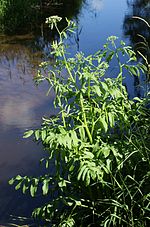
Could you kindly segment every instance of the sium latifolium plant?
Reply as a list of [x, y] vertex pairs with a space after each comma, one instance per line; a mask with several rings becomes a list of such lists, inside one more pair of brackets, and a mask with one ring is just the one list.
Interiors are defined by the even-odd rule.
[[[121, 41], [119, 47], [116, 46], [116, 37], [112, 36], [108, 38], [106, 43], [101, 50], [92, 55], [86, 56], [80, 51], [72, 58], [68, 58], [66, 47], [66, 41], [68, 33], [73, 33], [75, 26], [74, 22], [67, 20], [67, 27], [61, 31], [58, 29], [58, 23], [62, 18], [54, 16], [47, 19], [46, 23], [52, 28], [56, 29], [60, 38], [52, 43], [52, 50], [51, 54], [55, 57], [55, 65], [50, 66], [50, 62], [42, 62], [36, 79], [38, 83], [44, 80], [48, 82], [50, 86], [55, 92], [54, 107], [58, 110], [58, 114], [49, 118], [43, 118], [43, 122], [41, 128], [29, 131], [24, 134], [25, 138], [33, 136], [35, 140], [42, 143], [47, 155], [41, 161], [47, 170], [47, 174], [39, 177], [17, 176], [10, 180], [9, 184], [16, 184], [15, 189], [22, 189], [23, 193], [29, 191], [32, 197], [36, 196], [41, 190], [42, 196], [47, 196], [47, 203], [33, 211], [33, 217], [43, 219], [47, 222], [47, 226], [99, 226], [147, 226], [150, 212], [150, 190], [149, 182], [150, 178], [149, 139], [149, 111], [146, 107], [149, 97], [141, 99], [136, 97], [132, 100], [128, 99], [128, 94], [126, 88], [123, 84], [124, 78], [127, 73], [138, 76], [147, 69], [145, 66], [136, 62], [136, 56], [131, 47], [127, 46]], [[109, 78], [109, 70], [111, 63], [116, 58], [116, 68], [114, 78]], [[123, 54], [126, 60], [123, 64], [119, 59]]]

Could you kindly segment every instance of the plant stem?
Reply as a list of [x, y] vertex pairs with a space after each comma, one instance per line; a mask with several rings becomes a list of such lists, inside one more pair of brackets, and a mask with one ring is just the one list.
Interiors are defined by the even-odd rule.
[[88, 136], [91, 144], [93, 143], [93, 140], [90, 132], [88, 126], [86, 118], [86, 116], [83, 103], [83, 96], [81, 92], [80, 93], [80, 101], [82, 113], [83, 115], [84, 125]]
[[[66, 68], [72, 81], [75, 82], [75, 81], [72, 74], [67, 62], [67, 61], [64, 51], [64, 47], [63, 45], [62, 52], [62, 56], [64, 60]], [[64, 45], [62, 35], [63, 30], [61, 33], [59, 30], [57, 26], [57, 22], [55, 25], [55, 26], [58, 33], [60, 37], [60, 43]]]

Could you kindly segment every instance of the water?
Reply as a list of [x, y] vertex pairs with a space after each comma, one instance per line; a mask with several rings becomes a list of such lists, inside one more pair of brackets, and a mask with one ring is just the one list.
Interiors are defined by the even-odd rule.
[[[42, 116], [45, 115], [49, 116], [55, 114], [52, 104], [54, 93], [46, 97], [47, 85], [43, 84], [38, 87], [35, 86], [33, 79], [38, 69], [38, 65], [49, 51], [49, 40], [47, 37], [52, 34], [44, 31], [42, 22], [38, 30], [22, 34], [9, 36], [2, 34], [0, 36], [0, 127], [0, 186], [0, 224], [8, 222], [11, 218], [9, 215], [30, 217], [33, 207], [39, 203], [39, 198], [32, 199], [28, 196], [15, 191], [14, 188], [9, 186], [7, 182], [12, 177], [19, 174], [24, 175], [28, 174], [32, 175], [40, 173], [38, 161], [43, 153], [42, 147], [35, 144], [34, 141], [22, 139], [23, 132], [27, 129], [34, 128], [40, 126]], [[139, 39], [135, 38], [134, 29], [136, 26], [136, 31], [148, 37], [146, 27], [141, 32], [141, 23], [138, 28], [136, 21], [134, 26], [130, 26], [134, 23], [128, 20], [137, 8], [136, 15], [144, 15], [149, 18], [149, 3], [145, 1], [145, 5], [140, 7], [138, 4], [133, 7], [128, 5], [126, 0], [87, 0], [86, 2], [78, 1], [78, 6], [74, 7], [70, 13], [70, 17], [74, 17], [78, 24], [78, 34], [71, 39], [71, 50], [72, 54], [79, 50], [86, 54], [90, 54], [98, 50], [105, 42], [107, 37], [111, 35], [115, 35], [126, 41], [129, 44], [133, 44]], [[142, 92], [134, 87], [135, 82], [130, 76], [126, 82], [131, 96]], [[58, 14], [69, 16], [69, 10], [59, 8]], [[51, 15], [56, 13], [56, 11], [50, 13]], [[48, 16], [48, 9], [46, 13]], [[19, 33], [22, 33], [20, 29]]]

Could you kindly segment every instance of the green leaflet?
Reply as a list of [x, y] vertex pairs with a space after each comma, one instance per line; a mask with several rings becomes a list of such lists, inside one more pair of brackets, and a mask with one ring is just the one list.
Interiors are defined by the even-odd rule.
[[40, 130], [36, 130], [35, 133], [35, 139], [38, 140], [39, 140], [40, 136]]
[[46, 137], [46, 130], [42, 130], [41, 132], [41, 136], [43, 142], [44, 141]]
[[76, 131], [71, 130], [70, 135], [71, 133], [71, 139], [74, 146], [75, 147], [77, 147], [79, 142], [79, 139], [78, 139]]
[[24, 182], [22, 189], [23, 194], [25, 194], [28, 189], [29, 189], [29, 185], [27, 183], [27, 186]]
[[43, 191], [43, 195], [47, 195], [49, 190], [49, 180], [45, 179], [43, 182], [42, 191]]
[[27, 138], [31, 136], [34, 132], [33, 130], [28, 130], [30, 131], [25, 132], [23, 138]]
[[113, 127], [115, 123], [114, 116], [115, 115], [111, 112], [108, 112], [108, 117], [110, 125], [110, 127]]
[[106, 159], [109, 155], [110, 153], [110, 148], [106, 146], [102, 148], [101, 151], [103, 154]]
[[34, 197], [37, 191], [39, 180], [35, 178], [34, 178], [32, 182], [31, 181], [30, 189], [30, 193], [32, 197]]
[[103, 128], [105, 131], [106, 133], [108, 129], [108, 124], [107, 124], [105, 116], [102, 116], [100, 119], [101, 124]]

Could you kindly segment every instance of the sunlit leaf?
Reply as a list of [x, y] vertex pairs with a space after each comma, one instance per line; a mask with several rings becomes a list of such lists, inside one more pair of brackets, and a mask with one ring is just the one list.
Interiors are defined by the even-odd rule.
[[45, 140], [46, 136], [46, 130], [42, 130], [41, 135], [43, 142]]
[[35, 131], [35, 136], [36, 140], [39, 140], [40, 136], [40, 131], [38, 130]]
[[30, 131], [25, 132], [23, 138], [27, 138], [31, 136], [34, 132], [33, 130], [28, 130]]
[[102, 148], [102, 151], [105, 158], [107, 158], [109, 156], [110, 152], [110, 148], [106, 146]]
[[15, 181], [15, 179], [13, 177], [10, 181], [9, 179], [9, 184], [12, 185]]
[[24, 183], [22, 189], [23, 194], [25, 194], [29, 187], [29, 186], [25, 184], [27, 183]]
[[17, 190], [21, 188], [22, 182], [21, 180], [15, 187], [15, 190]]
[[108, 129], [108, 125], [106, 121], [104, 116], [100, 118], [100, 122], [101, 122], [103, 127], [106, 133]]
[[47, 179], [46, 178], [43, 182], [42, 191], [43, 191], [43, 195], [47, 195], [47, 194], [49, 190], [49, 183]]

